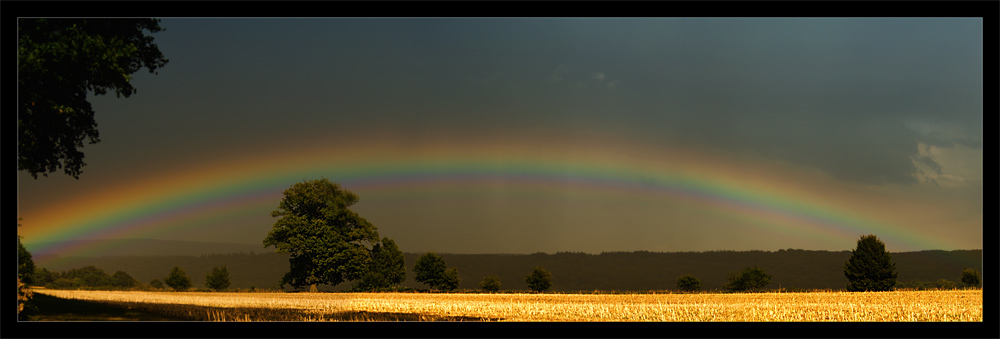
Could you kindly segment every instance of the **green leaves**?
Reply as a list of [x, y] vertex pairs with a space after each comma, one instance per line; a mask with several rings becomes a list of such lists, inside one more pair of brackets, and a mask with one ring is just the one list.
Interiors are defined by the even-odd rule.
[[533, 269], [533, 271], [526, 276], [526, 281], [530, 289], [537, 292], [541, 292], [546, 290], [551, 286], [552, 274], [540, 266], [538, 266]]
[[488, 292], [498, 292], [502, 285], [500, 280], [497, 275], [487, 275], [480, 283], [480, 287], [484, 290]]
[[172, 269], [168, 277], [163, 280], [166, 285], [172, 288], [176, 291], [186, 291], [193, 285], [190, 279], [182, 269], [176, 266], [172, 268]]
[[748, 267], [738, 274], [730, 274], [728, 283], [723, 286], [724, 290], [735, 292], [750, 292], [759, 291], [770, 283], [771, 276], [762, 269], [756, 266], [752, 268]]
[[230, 280], [229, 273], [225, 265], [221, 267], [213, 267], [213, 270], [207, 274], [205, 279], [205, 283], [207, 287], [216, 291], [220, 291], [224, 290], [230, 286]]
[[680, 277], [677, 282], [677, 287], [683, 291], [688, 292], [694, 292], [700, 290], [701, 286], [701, 281], [692, 275], [688, 274]]
[[271, 212], [271, 216], [279, 218], [263, 242], [264, 247], [275, 246], [278, 252], [290, 254], [290, 270], [282, 279], [283, 284], [289, 284], [296, 288], [314, 284], [336, 285], [345, 281], [359, 279], [369, 270], [372, 263], [372, 248], [380, 242], [375, 226], [348, 208], [359, 201], [359, 196], [324, 178], [294, 184], [284, 191], [284, 198], [279, 202], [277, 210]]
[[449, 291], [457, 288], [460, 282], [460, 277], [456, 268], [448, 268], [442, 257], [433, 252], [429, 252], [419, 257], [413, 269], [415, 276], [415, 280], [426, 284], [432, 289], [437, 289]]
[[35, 178], [63, 168], [66, 174], [78, 178], [82, 171], [84, 154], [79, 150], [87, 139], [91, 145], [100, 141], [93, 110], [86, 99], [89, 92], [99, 96], [113, 90], [118, 96], [128, 97], [137, 91], [131, 84], [131, 75], [142, 68], [147, 68], [153, 73], [168, 62], [145, 31], [155, 33], [161, 30], [156, 19], [18, 19], [18, 131], [19, 135], [18, 170], [28, 172]]
[[382, 239], [381, 244], [376, 244], [372, 249], [372, 259], [367, 272], [363, 274], [361, 278], [354, 287], [354, 290], [362, 291], [388, 289], [405, 282], [405, 262], [404, 255], [392, 239], [386, 237]]
[[971, 268], [967, 268], [963, 270], [961, 278], [961, 282], [965, 284], [966, 286], [971, 287], [978, 287], [981, 283], [981, 274], [976, 270]]

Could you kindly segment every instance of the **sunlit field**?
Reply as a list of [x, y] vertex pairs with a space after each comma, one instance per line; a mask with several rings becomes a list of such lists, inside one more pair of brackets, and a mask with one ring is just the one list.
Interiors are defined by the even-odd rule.
[[767, 322], [842, 322], [983, 321], [982, 289], [972, 290], [867, 292], [754, 293], [742, 294], [460, 294], [394, 293], [239, 293], [43, 290], [35, 292], [63, 298], [105, 302], [198, 320], [213, 321], [431, 321], [451, 320], [536, 322], [541, 321], [665, 321], [688, 322], [732, 321]]

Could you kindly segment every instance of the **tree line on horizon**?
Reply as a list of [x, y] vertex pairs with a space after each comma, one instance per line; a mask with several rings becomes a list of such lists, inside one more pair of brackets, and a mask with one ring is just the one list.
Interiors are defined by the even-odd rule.
[[[508, 288], [544, 291], [552, 287], [554, 271], [560, 276], [561, 290], [585, 290], [597, 285], [608, 286], [607, 279], [641, 280], [645, 276], [657, 276], [659, 283], [642, 286], [626, 283], [618, 284], [615, 290], [667, 290], [674, 284], [681, 291], [701, 290], [715, 286], [731, 292], [764, 290], [775, 275], [780, 276], [779, 289], [796, 288], [793, 278], [811, 274], [792, 265], [759, 265], [768, 262], [764, 257], [775, 256], [800, 260], [797, 264], [834, 266], [830, 258], [850, 254], [849, 258], [839, 259], [844, 269], [841, 276], [848, 279], [847, 290], [887, 290], [895, 287], [906, 288], [906, 284], [896, 284], [896, 268], [884, 246], [874, 235], [863, 236], [852, 253], [795, 250], [763, 251], [723, 251], [662, 253], [645, 251], [625, 252], [606, 252], [596, 255], [573, 252], [559, 252], [554, 255], [542, 253], [514, 256], [496, 255], [439, 255], [433, 252], [425, 253], [416, 258], [410, 279], [435, 291], [453, 291], [463, 286], [466, 290], [479, 288], [484, 291], [500, 291], [501, 281], [509, 283]], [[375, 226], [348, 208], [359, 200], [357, 195], [324, 178], [294, 184], [288, 189], [273, 216], [279, 218], [263, 244], [274, 247], [288, 255], [286, 272], [276, 286], [279, 290], [286, 284], [297, 290], [308, 288], [315, 291], [317, 285], [335, 287], [349, 281], [353, 291], [385, 291], [414, 289], [403, 285], [407, 280], [406, 257], [414, 255], [402, 253], [392, 239], [379, 236]], [[670, 279], [661, 270], [627, 271], [639, 262], [660, 266], [655, 262], [663, 262], [665, 257], [688, 266], [665, 266], [669, 272], [686, 272], [673, 277], [673, 283], [664, 283]], [[704, 270], [692, 270], [698, 266], [715, 266], [714, 272], [731, 271], [727, 281], [706, 277], [703, 283]], [[936, 285], [914, 280], [909, 286], [923, 288], [930, 286], [959, 286], [939, 278]], [[566, 268], [575, 265], [589, 266], [596, 275], [583, 276]], [[480, 279], [462, 284], [458, 266]], [[458, 261], [456, 267], [445, 264], [445, 256]], [[71, 287], [70, 278], [52, 286]], [[491, 259], [471, 265], [469, 258]], [[521, 271], [521, 279], [511, 275], [513, 271]], [[826, 256], [825, 260], [815, 260], [811, 255]], [[745, 256], [748, 260], [733, 260], [733, 256]], [[704, 262], [704, 258], [716, 258], [716, 263]], [[270, 258], [266, 255], [252, 255], [256, 259]], [[165, 283], [156, 279], [150, 285]], [[935, 260], [920, 260], [924, 265]], [[869, 278], [876, 282], [858, 282]], [[40, 275], [45, 276], [47, 270], [41, 269]], [[104, 284], [115, 288], [123, 285]], [[275, 287], [268, 283], [261, 288]], [[897, 255], [905, 258], [911, 254]], [[766, 273], [763, 266], [770, 267]]]

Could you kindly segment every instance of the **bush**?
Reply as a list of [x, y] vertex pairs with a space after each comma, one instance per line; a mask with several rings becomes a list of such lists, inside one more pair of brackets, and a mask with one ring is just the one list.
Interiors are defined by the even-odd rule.
[[153, 279], [150, 283], [149, 285], [154, 288], [159, 289], [163, 289], [164, 287], [164, 285], [162, 281], [158, 279]]
[[76, 289], [82, 286], [76, 282], [77, 281], [66, 278], [59, 278], [54, 281], [50, 283], [45, 285], [46, 288], [53, 289]]
[[937, 288], [942, 289], [954, 289], [957, 287], [956, 286], [955, 282], [945, 279], [939, 279], [937, 282]]
[[216, 291], [220, 291], [224, 290], [230, 286], [230, 280], [229, 273], [224, 264], [221, 268], [217, 267], [213, 267], [213, 270], [206, 275], [206, 286], [211, 289]]
[[679, 278], [677, 282], [677, 287], [685, 292], [695, 292], [701, 289], [701, 283], [699, 279], [698, 279], [692, 275], [684, 275]]
[[532, 272], [527, 275], [526, 280], [529, 287], [532, 291], [538, 292], [542, 292], [546, 290], [551, 286], [552, 274], [544, 269], [540, 266], [537, 266]]
[[979, 272], [974, 269], [970, 268], [966, 268], [962, 273], [961, 282], [969, 287], [978, 287], [981, 283], [981, 276]]
[[164, 283], [172, 288], [176, 291], [185, 291], [189, 289], [192, 285], [190, 278], [186, 274], [183, 270], [176, 266], [175, 266], [168, 277], [164, 279]]
[[762, 269], [756, 266], [752, 268], [747, 268], [739, 274], [730, 274], [728, 283], [723, 286], [725, 290], [733, 292], [757, 292], [770, 283], [770, 276]]
[[480, 287], [485, 291], [490, 292], [494, 292], [494, 293], [499, 291], [501, 287], [501, 283], [499, 277], [495, 275], [490, 275], [485, 277], [480, 284]]

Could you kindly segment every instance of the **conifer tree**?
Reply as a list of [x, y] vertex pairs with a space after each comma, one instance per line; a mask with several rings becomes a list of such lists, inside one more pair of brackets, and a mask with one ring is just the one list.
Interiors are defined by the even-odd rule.
[[887, 291], [892, 289], [896, 284], [897, 273], [895, 269], [895, 265], [885, 248], [885, 244], [874, 235], [865, 235], [858, 240], [856, 249], [852, 250], [852, 255], [844, 265], [844, 273], [848, 280], [847, 291]]

